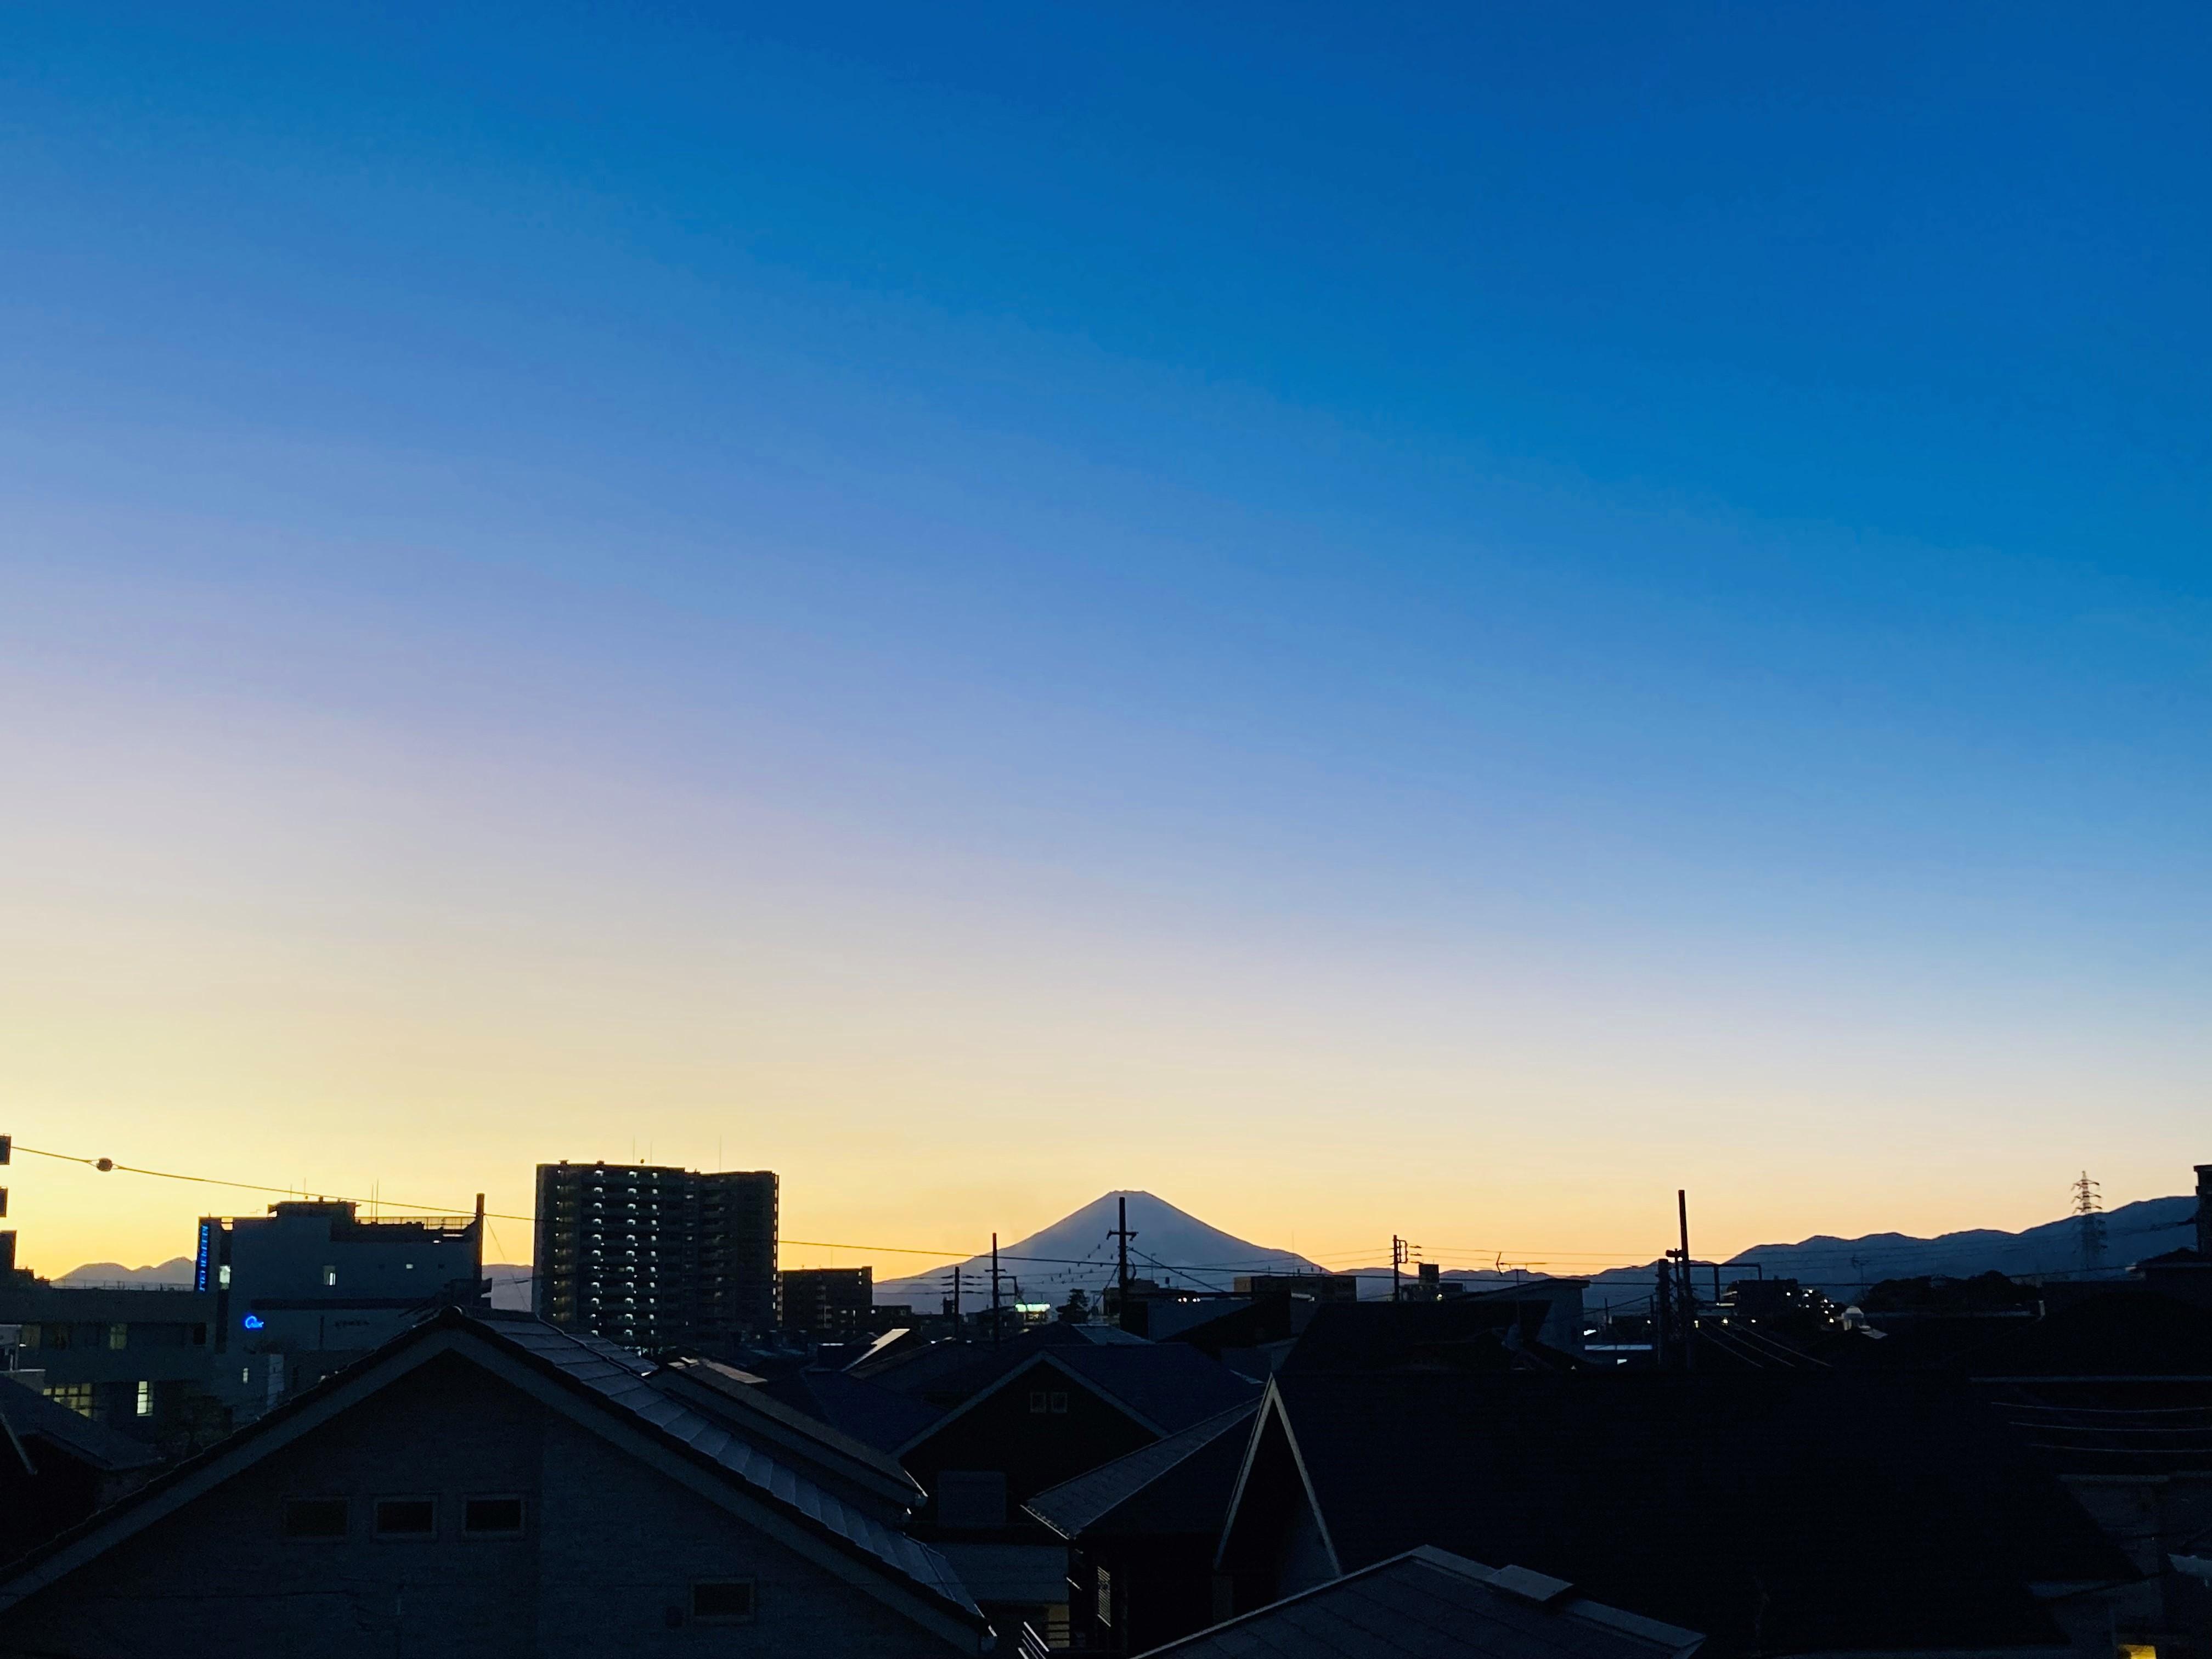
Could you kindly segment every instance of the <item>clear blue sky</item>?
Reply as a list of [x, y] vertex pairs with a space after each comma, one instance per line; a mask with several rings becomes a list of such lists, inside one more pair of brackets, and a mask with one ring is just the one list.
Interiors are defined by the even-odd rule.
[[[78, 6], [17, 12], [0, 73], [0, 696], [7, 724], [10, 1097], [33, 1132], [347, 1191], [365, 1179], [521, 1197], [535, 1158], [640, 1152], [785, 1168], [787, 1209], [832, 1237], [963, 1233], [947, 1212], [1021, 1232], [1110, 1186], [1146, 1187], [1248, 1237], [1361, 1249], [1401, 1217], [1468, 1244], [1636, 1243], [1701, 1173], [1729, 1237], [2045, 1219], [2084, 1163], [2120, 1198], [2182, 1189], [2212, 1082], [2212, 13], [2024, 6], [424, 8], [349, 14]], [[63, 1255], [124, 1224], [57, 1188]]]

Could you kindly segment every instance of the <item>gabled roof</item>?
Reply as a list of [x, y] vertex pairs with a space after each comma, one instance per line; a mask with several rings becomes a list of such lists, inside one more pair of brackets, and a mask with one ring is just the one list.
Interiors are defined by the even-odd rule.
[[17, 1448], [32, 1440], [45, 1441], [74, 1462], [106, 1474], [152, 1468], [161, 1461], [151, 1449], [114, 1431], [13, 1380], [0, 1376], [0, 1457], [14, 1459], [19, 1455]]
[[899, 1449], [902, 1455], [1010, 1386], [1042, 1369], [1058, 1370], [1114, 1404], [1145, 1428], [1163, 1437], [1258, 1396], [1260, 1385], [1230, 1370], [1196, 1349], [1183, 1345], [1146, 1343], [1139, 1346], [1056, 1346], [1034, 1350], [913, 1437]]
[[802, 1369], [763, 1384], [761, 1391], [792, 1409], [805, 1413], [887, 1456], [941, 1415], [939, 1409], [917, 1399], [844, 1371]]
[[1406, 1656], [1432, 1659], [1686, 1659], [1704, 1644], [1700, 1634], [1610, 1607], [1582, 1595], [1572, 1584], [1516, 1567], [1495, 1570], [1434, 1547], [1421, 1547], [1150, 1652], [1179, 1659], [1383, 1659]]
[[1071, 1540], [1105, 1531], [1218, 1534], [1226, 1511], [1258, 1401], [1245, 1402], [1038, 1494], [1024, 1508], [1051, 1531]]
[[1498, 1293], [1425, 1303], [1398, 1302], [1343, 1303], [1321, 1305], [1281, 1365], [1284, 1375], [1312, 1371], [1376, 1371], [1411, 1369], [1502, 1371], [1516, 1368], [1512, 1350], [1533, 1342], [1553, 1309], [1549, 1299]]
[[1297, 1480], [1260, 1484], [1249, 1460], [1222, 1549], [1230, 1565], [1279, 1522], [1247, 1492], [1310, 1491], [1327, 1548], [1346, 1571], [1429, 1543], [1479, 1559], [1510, 1560], [1582, 1583], [1591, 1595], [1705, 1631], [1722, 1652], [2057, 1646], [2063, 1638], [2028, 1589], [2033, 1583], [2111, 1583], [2136, 1576], [2124, 1558], [1960, 1379], [1936, 1373], [1776, 1371], [1748, 1374], [1597, 1373], [1571, 1376], [1407, 1373], [1279, 1376], [1264, 1408], [1284, 1431], [1255, 1432], [1254, 1458], [1289, 1459]]
[[0, 1583], [0, 1607], [4, 1607], [370, 1396], [439, 1355], [453, 1353], [512, 1380], [532, 1379], [574, 1407], [579, 1417], [639, 1433], [812, 1538], [884, 1576], [939, 1613], [974, 1627], [982, 1617], [944, 1558], [837, 1497], [653, 1381], [658, 1365], [595, 1337], [567, 1333], [526, 1316], [471, 1314], [449, 1306], [194, 1458], [173, 1468], [19, 1562]]
[[655, 1386], [672, 1389], [710, 1413], [732, 1413], [736, 1422], [759, 1433], [773, 1448], [819, 1466], [824, 1473], [855, 1482], [890, 1503], [912, 1509], [925, 1501], [926, 1494], [887, 1452], [842, 1431], [830, 1421], [777, 1399], [760, 1379], [708, 1358], [680, 1358], [653, 1374]]

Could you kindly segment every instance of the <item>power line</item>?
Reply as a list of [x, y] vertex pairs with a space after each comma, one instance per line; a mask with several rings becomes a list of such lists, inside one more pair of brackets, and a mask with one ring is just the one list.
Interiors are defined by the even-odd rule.
[[[118, 1172], [234, 1189], [276, 1194], [289, 1197], [307, 1195], [302, 1188], [159, 1170], [121, 1164], [109, 1158], [84, 1157], [17, 1145], [14, 1150], [88, 1167], [102, 1173]], [[966, 1261], [981, 1260], [985, 1252], [779, 1237], [779, 1245], [880, 1254], [907, 1254]], [[472, 1209], [381, 1198], [374, 1200], [315, 1193], [313, 1200], [359, 1205], [377, 1204], [424, 1214], [459, 1216], [472, 1213]], [[1273, 1265], [1273, 1258], [1258, 1258], [1237, 1262], [1155, 1265], [1182, 1272], [1228, 1271]], [[1094, 1257], [1065, 1258], [1002, 1254], [1000, 1260], [1078, 1267], [1096, 1265]], [[486, 1218], [537, 1223], [536, 1215], [485, 1211]]]

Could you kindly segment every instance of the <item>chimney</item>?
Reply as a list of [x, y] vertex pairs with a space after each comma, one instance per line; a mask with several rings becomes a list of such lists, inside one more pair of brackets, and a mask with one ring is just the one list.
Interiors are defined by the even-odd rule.
[[2201, 1255], [2212, 1258], [2212, 1164], [2195, 1165], [2197, 1180], [2197, 1207], [2196, 1218], [2197, 1249]]

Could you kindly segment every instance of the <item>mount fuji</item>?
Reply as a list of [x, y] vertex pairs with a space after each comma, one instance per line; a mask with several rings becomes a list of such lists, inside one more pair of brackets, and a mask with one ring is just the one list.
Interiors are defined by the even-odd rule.
[[[1223, 1232], [1148, 1192], [1110, 1192], [1043, 1229], [999, 1249], [1004, 1295], [1010, 1300], [1061, 1303], [1078, 1287], [1094, 1297], [1117, 1276], [1115, 1229], [1121, 1200], [1127, 1200], [1132, 1275], [1194, 1289], [1227, 1291], [1238, 1273], [1320, 1272], [1313, 1263], [1291, 1251], [1261, 1246]], [[877, 1284], [876, 1300], [933, 1310], [949, 1292], [951, 1265], [916, 1275]], [[988, 1299], [990, 1258], [987, 1252], [958, 1265], [971, 1307]]]

